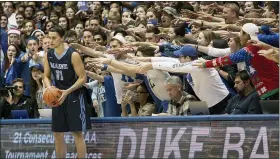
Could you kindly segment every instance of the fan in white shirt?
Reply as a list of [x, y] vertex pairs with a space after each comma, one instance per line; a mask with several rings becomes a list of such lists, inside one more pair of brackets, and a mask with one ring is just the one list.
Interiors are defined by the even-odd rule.
[[[197, 56], [196, 51], [193, 47], [189, 46], [185, 46], [180, 50], [174, 53], [178, 56], [179, 54], [179, 60], [174, 58], [156, 57], [147, 58], [153, 63], [144, 63], [140, 65], [132, 65], [126, 64], [129, 68], [129, 72], [140, 73], [146, 73], [150, 70], [157, 69], [170, 72], [185, 73], [190, 73], [191, 77], [192, 78], [188, 78], [189, 82], [193, 88], [194, 91], [199, 98], [203, 101], [207, 102], [209, 108], [218, 105], [229, 97], [229, 92], [224, 84], [221, 79], [218, 73], [215, 69], [208, 69], [204, 70], [199, 68], [191, 65], [195, 62], [192, 57], [196, 58]], [[118, 65], [116, 61], [112, 60], [104, 59], [100, 59], [98, 60], [113, 66]], [[222, 113], [222, 111], [218, 113]]]

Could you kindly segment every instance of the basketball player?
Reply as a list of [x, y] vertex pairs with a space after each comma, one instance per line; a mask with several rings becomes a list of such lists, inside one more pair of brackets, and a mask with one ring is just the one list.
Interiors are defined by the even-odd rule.
[[60, 106], [52, 108], [52, 131], [54, 132], [55, 142], [56, 158], [66, 158], [66, 144], [64, 138], [64, 132], [72, 132], [75, 140], [77, 155], [78, 158], [86, 158], [86, 146], [82, 132], [86, 130], [91, 128], [89, 117], [88, 106], [86, 106], [87, 102], [85, 101], [86, 91], [82, 86], [86, 81], [86, 73], [81, 59], [79, 54], [66, 44], [65, 45], [63, 37], [64, 35], [64, 30], [59, 26], [55, 26], [50, 29], [49, 34], [51, 40], [50, 43], [50, 49], [47, 54], [44, 58], [44, 81], [47, 88], [51, 86], [51, 80], [55, 87], [56, 87], [62, 91], [62, 96], [58, 101]]

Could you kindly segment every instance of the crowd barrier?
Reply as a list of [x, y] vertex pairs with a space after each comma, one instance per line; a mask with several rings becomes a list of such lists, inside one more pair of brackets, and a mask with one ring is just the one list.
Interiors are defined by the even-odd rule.
[[[101, 118], [92, 118], [92, 129], [87, 131], [84, 135], [87, 146], [87, 158], [176, 158], [181, 158], [185, 159], [190, 158], [211, 158], [215, 159], [224, 158], [279, 158], [279, 115], [252, 115], [216, 116], [211, 116], [166, 117]], [[51, 131], [51, 119], [22, 119], [20, 120], [0, 120], [1, 128], [1, 154], [0, 158], [55, 158], [54, 143], [54, 138]], [[75, 149], [74, 137], [70, 133], [65, 133], [65, 140], [68, 146], [67, 158], [76, 158], [77, 156]]]

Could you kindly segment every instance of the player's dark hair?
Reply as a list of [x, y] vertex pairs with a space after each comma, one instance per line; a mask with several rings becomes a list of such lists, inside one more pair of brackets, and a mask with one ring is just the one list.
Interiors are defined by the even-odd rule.
[[50, 32], [54, 32], [58, 33], [60, 37], [64, 37], [65, 33], [64, 29], [61, 27], [57, 25], [56, 25], [52, 27], [51, 27], [49, 31]]

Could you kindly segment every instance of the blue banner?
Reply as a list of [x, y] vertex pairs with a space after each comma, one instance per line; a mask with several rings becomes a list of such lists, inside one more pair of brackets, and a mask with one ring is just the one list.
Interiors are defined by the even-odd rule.
[[[86, 132], [84, 135], [87, 146], [87, 158], [179, 158], [263, 158], [279, 158], [279, 115], [263, 115], [241, 116], [213, 116], [169, 117], [112, 118], [106, 118], [92, 119], [92, 129]], [[1, 158], [55, 158], [54, 139], [51, 129], [50, 120], [42, 119], [34, 120], [1, 120]], [[65, 133], [65, 140], [68, 147], [67, 158], [77, 158], [74, 139], [71, 133]]]

